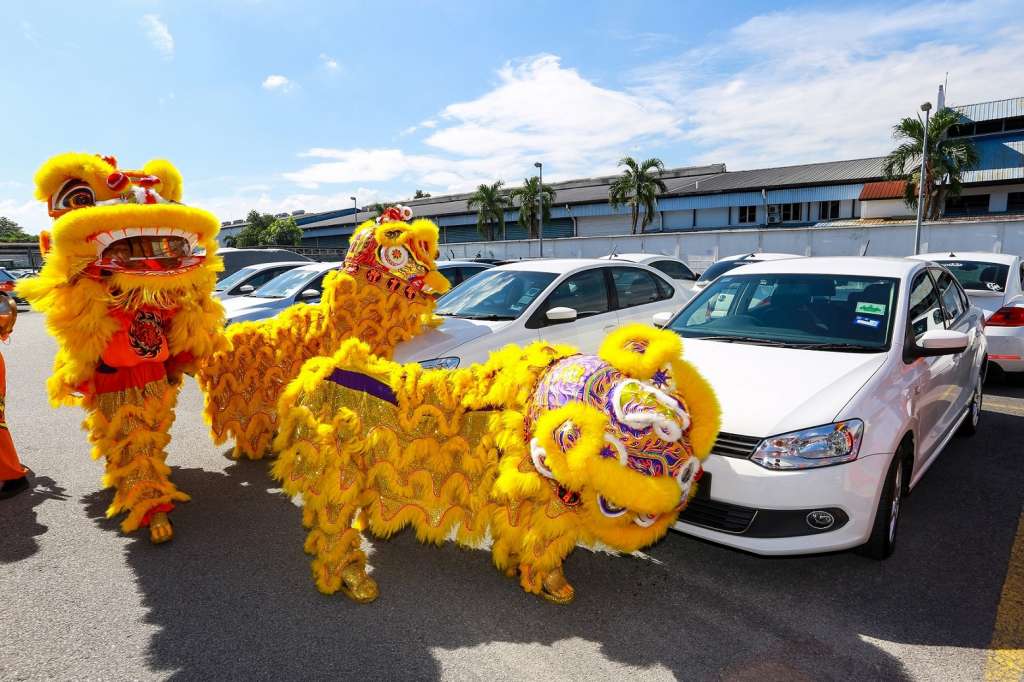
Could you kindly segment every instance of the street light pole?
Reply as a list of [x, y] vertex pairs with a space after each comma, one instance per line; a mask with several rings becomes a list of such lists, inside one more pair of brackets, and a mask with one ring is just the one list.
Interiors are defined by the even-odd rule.
[[921, 228], [923, 208], [923, 202], [928, 144], [928, 135], [929, 113], [932, 106], [930, 102], [925, 102], [920, 108], [925, 114], [924, 131], [922, 143], [922, 155], [919, 179], [919, 192], [916, 216], [915, 234], [914, 255], [918, 255], [920, 251]]
[[543, 259], [543, 187], [542, 162], [535, 162], [534, 165], [538, 170], [538, 190], [537, 194], [538, 206], [538, 225], [539, 247], [539, 256]]
[[353, 202], [354, 211], [353, 214], [354, 232], [357, 225], [357, 215], [358, 211], [357, 200], [355, 196], [349, 197]]

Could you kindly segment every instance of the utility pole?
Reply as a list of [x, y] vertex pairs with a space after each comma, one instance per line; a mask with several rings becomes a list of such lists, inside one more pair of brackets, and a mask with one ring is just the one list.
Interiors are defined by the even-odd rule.
[[914, 241], [914, 255], [920, 254], [921, 227], [923, 208], [923, 203], [924, 189], [926, 177], [926, 162], [928, 150], [928, 135], [929, 113], [932, 107], [931, 102], [926, 102], [919, 108], [925, 113], [924, 130], [922, 143], [921, 162], [919, 181], [919, 188]]
[[538, 190], [537, 194], [538, 208], [538, 225], [539, 247], [539, 256], [543, 259], [543, 197], [542, 162], [535, 162], [534, 165], [538, 170]]

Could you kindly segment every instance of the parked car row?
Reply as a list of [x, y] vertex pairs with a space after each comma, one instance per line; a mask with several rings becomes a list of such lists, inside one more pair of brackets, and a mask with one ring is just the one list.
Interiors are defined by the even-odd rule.
[[[721, 259], [698, 276], [681, 260], [653, 254], [617, 254], [599, 259], [537, 259], [512, 262], [448, 261], [437, 264], [454, 287], [436, 305], [443, 324], [397, 347], [394, 359], [434, 368], [454, 368], [485, 360], [490, 352], [509, 343], [524, 344], [541, 339], [575, 345], [585, 352], [595, 352], [605, 334], [624, 323], [652, 321], [683, 336], [686, 356], [711, 382], [723, 407], [722, 431], [705, 465], [698, 493], [680, 517], [676, 530], [765, 556], [854, 549], [881, 560], [893, 553], [904, 500], [956, 432], [970, 436], [979, 424], [987, 361], [1009, 373], [1024, 370], [1024, 265], [1018, 256], [954, 252], [906, 258], [811, 258], [779, 253], [748, 253]], [[342, 263], [281, 262], [249, 266], [221, 281], [220, 292], [232, 322], [267, 317], [296, 302], [319, 300], [323, 277]]]

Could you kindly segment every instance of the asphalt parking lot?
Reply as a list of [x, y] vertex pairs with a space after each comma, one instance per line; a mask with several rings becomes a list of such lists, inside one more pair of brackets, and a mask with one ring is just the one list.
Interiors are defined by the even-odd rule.
[[143, 534], [125, 538], [104, 514], [111, 492], [98, 490], [102, 466], [90, 459], [78, 409], [48, 407], [43, 390], [55, 349], [37, 313], [22, 314], [10, 345], [2, 347], [8, 374], [7, 420], [23, 460], [36, 471], [36, 489], [0, 505], [0, 679], [180, 679], [341, 678], [359, 675], [363, 679], [602, 679], [629, 675], [632, 679], [741, 680], [788, 679], [1020, 679], [1024, 636], [1024, 538], [1018, 538], [1024, 489], [1024, 387], [990, 383], [978, 436], [953, 441], [908, 500], [896, 554], [880, 563], [847, 553], [797, 558], [759, 558], [673, 533], [641, 557], [615, 557], [576, 550], [565, 567], [579, 594], [575, 603], [561, 608], [531, 597], [494, 569], [486, 552], [421, 546], [409, 532], [375, 544], [372, 559], [383, 596], [367, 607], [317, 593], [310, 578], [298, 508], [276, 492], [263, 462], [231, 462], [208, 438], [201, 416], [201, 396], [191, 381], [181, 395], [168, 461], [177, 484], [194, 497], [174, 513], [177, 537], [170, 545], [152, 546]]

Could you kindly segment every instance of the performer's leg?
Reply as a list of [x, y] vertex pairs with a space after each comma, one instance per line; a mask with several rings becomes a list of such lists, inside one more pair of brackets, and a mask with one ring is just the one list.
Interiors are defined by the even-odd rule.
[[115, 495], [106, 515], [111, 517], [123, 511], [128, 513], [121, 525], [123, 532], [132, 532], [142, 526], [149, 525], [151, 540], [156, 543], [170, 540], [174, 533], [166, 514], [172, 510], [174, 501], [186, 501], [190, 498], [169, 481], [170, 470], [165, 463], [165, 448], [170, 439], [169, 431], [173, 421], [178, 388], [168, 384], [164, 378], [147, 383], [143, 387], [98, 394], [91, 398], [90, 411], [85, 423], [93, 449], [93, 458], [106, 457], [105, 487], [115, 487]]
[[366, 555], [361, 549], [362, 537], [358, 529], [352, 526], [353, 518], [358, 509], [354, 504], [342, 505], [330, 503], [313, 511], [311, 522], [313, 527], [308, 536], [305, 545], [306, 552], [314, 555], [312, 568], [317, 587], [325, 594], [332, 594], [340, 589], [345, 595], [359, 603], [367, 603], [376, 599], [379, 592], [377, 584], [366, 572]]
[[0, 354], [0, 499], [12, 496], [23, 491], [28, 488], [27, 470], [20, 462], [6, 423], [5, 413], [6, 385], [5, 367], [3, 356]]

